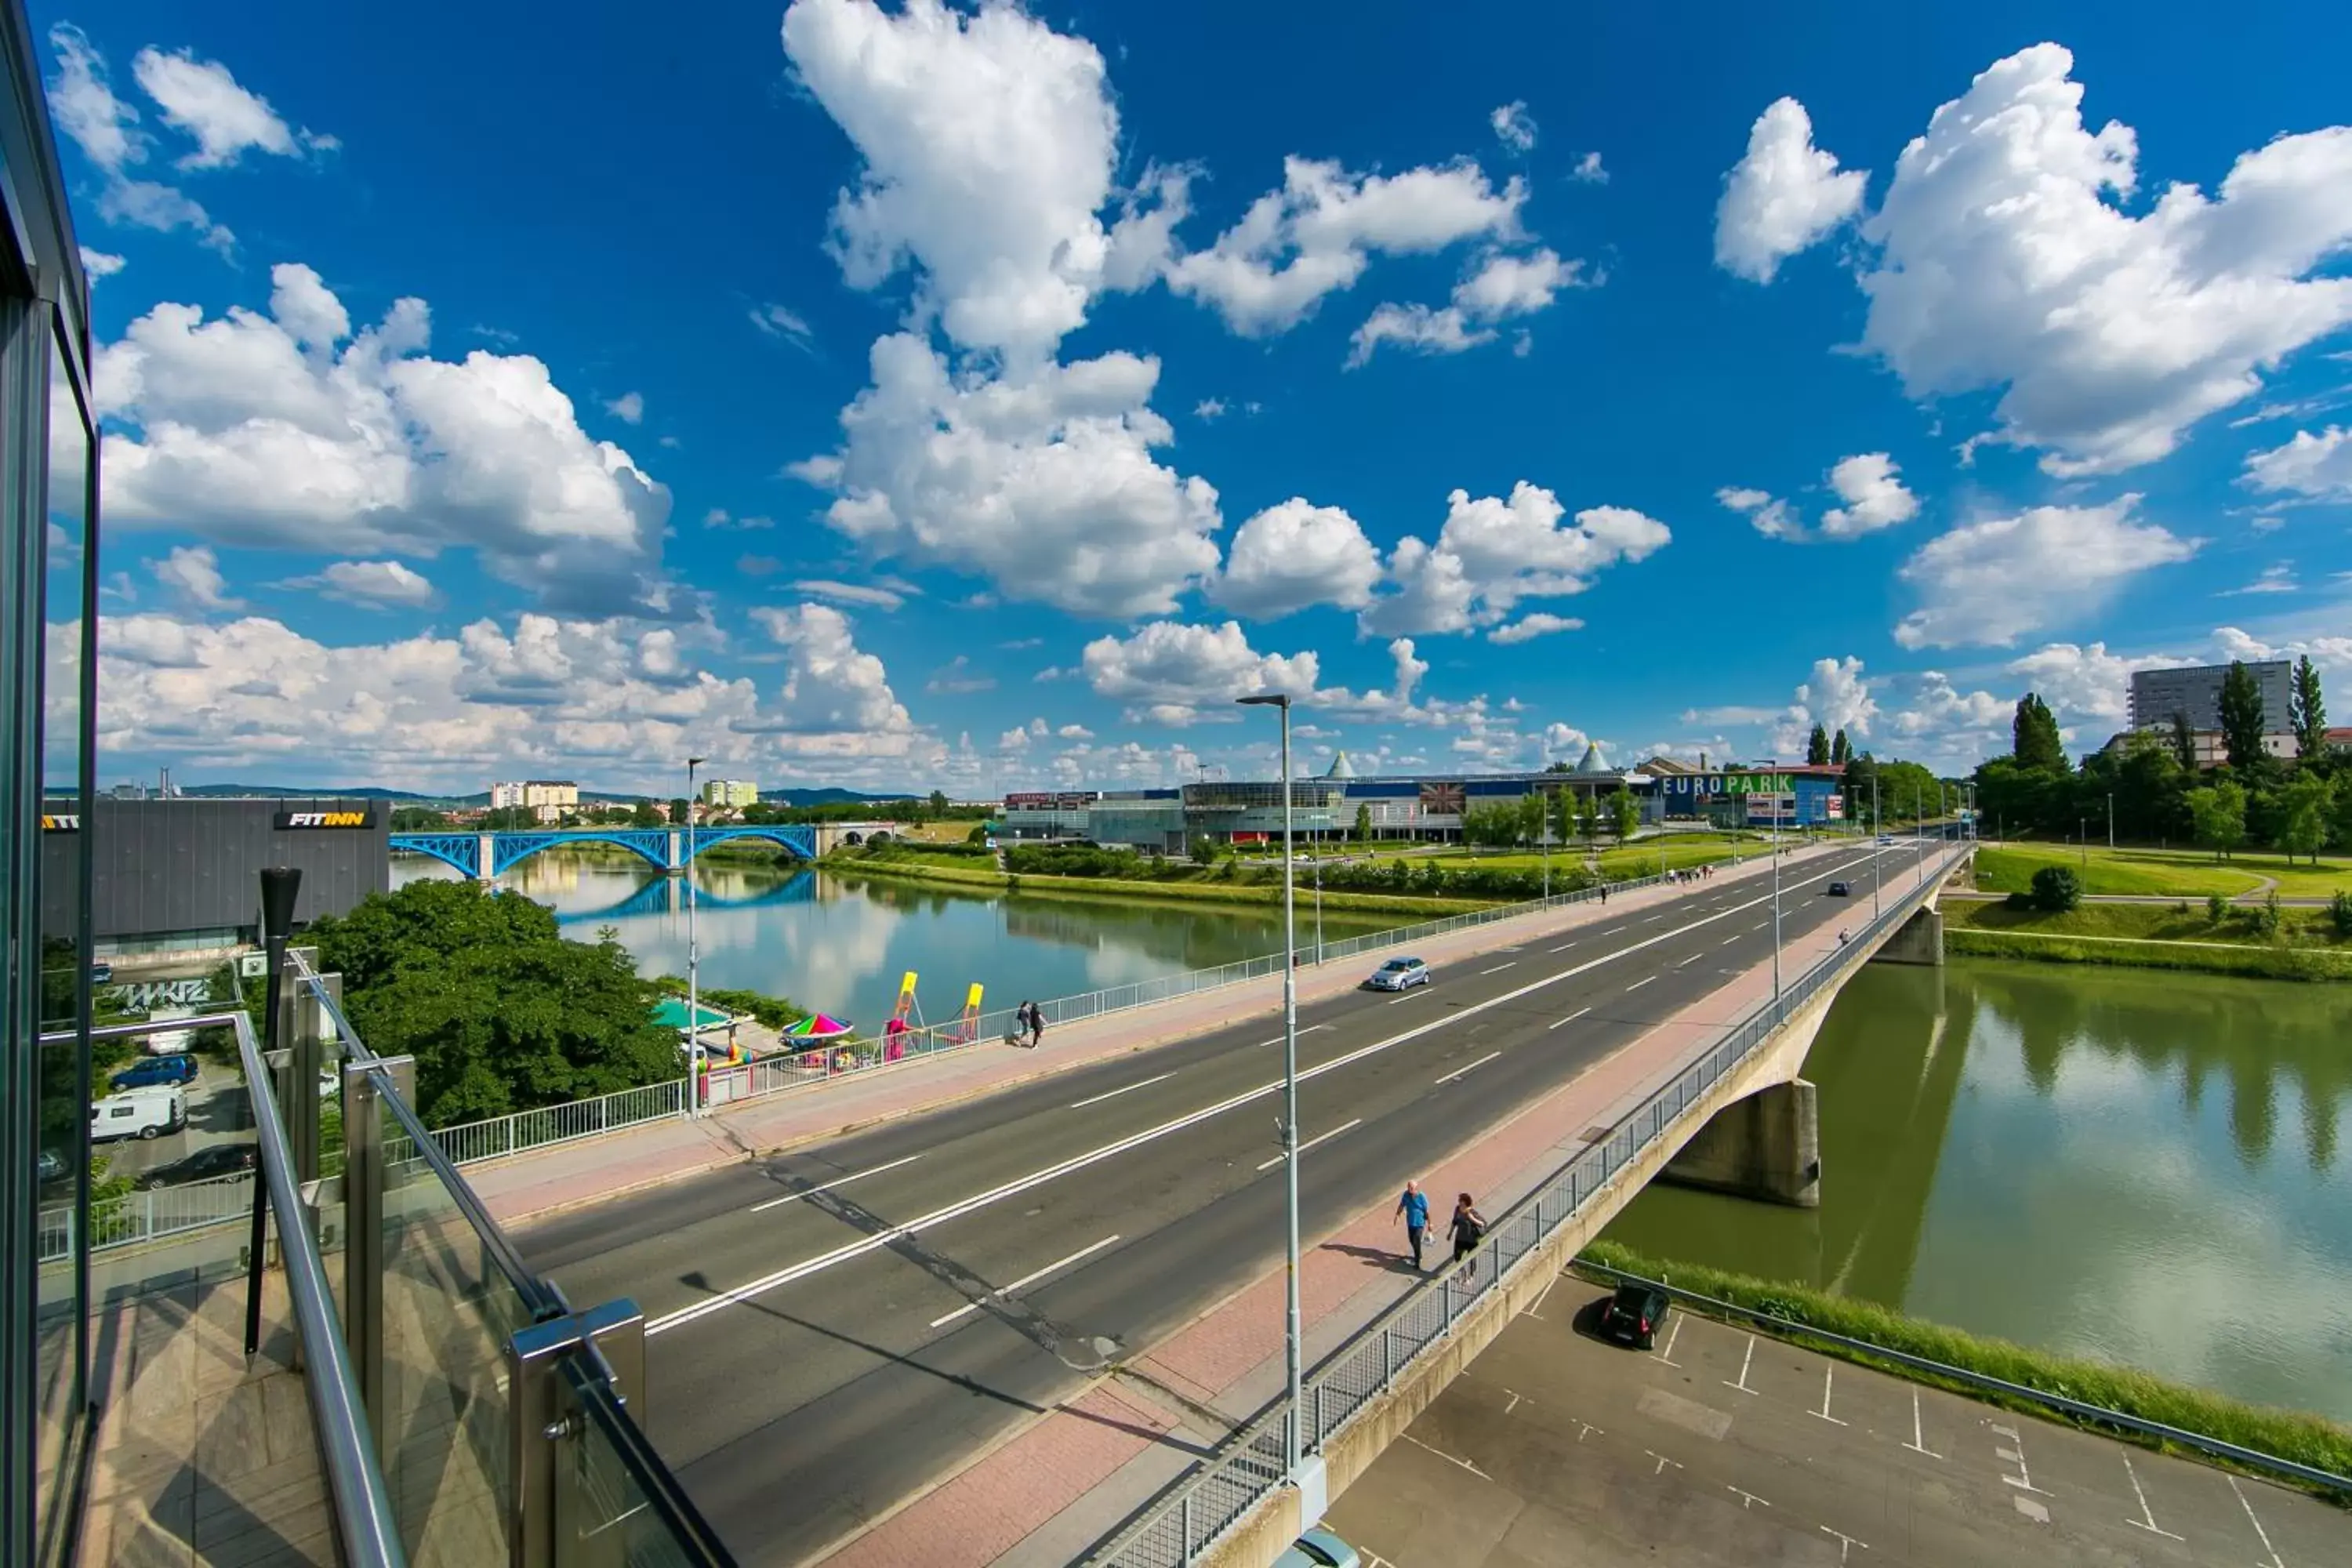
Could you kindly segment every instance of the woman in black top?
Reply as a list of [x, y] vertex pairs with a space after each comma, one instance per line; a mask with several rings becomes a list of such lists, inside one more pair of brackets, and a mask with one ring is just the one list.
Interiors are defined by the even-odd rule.
[[1487, 1222], [1475, 1206], [1470, 1193], [1459, 1194], [1450, 1222], [1450, 1229], [1454, 1244], [1453, 1260], [1458, 1262], [1472, 1252], [1485, 1234]]

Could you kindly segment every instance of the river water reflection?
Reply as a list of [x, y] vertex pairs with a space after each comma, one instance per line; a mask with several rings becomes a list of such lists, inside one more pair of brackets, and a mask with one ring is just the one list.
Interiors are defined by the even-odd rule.
[[1939, 971], [1872, 965], [1845, 988], [1811, 1051], [1805, 1073], [1820, 1086], [1823, 1206], [1809, 1213], [1662, 1186], [1646, 1191], [1610, 1228], [1609, 1235], [1645, 1252], [1822, 1286], [1980, 1333], [2135, 1366], [2249, 1400], [2352, 1419], [2352, 1171], [2338, 1147], [2339, 1121], [2352, 1094], [2352, 987], [1970, 960]]
[[[956, 1016], [972, 982], [983, 984], [988, 1008], [1009, 1007], [1024, 998], [1048, 999], [1276, 952], [1282, 947], [1278, 909], [997, 895], [908, 881], [845, 878], [823, 871], [714, 861], [696, 874], [701, 981], [708, 986], [749, 988], [786, 996], [876, 1030], [889, 1015], [904, 972], [919, 973], [918, 1001], [932, 1023]], [[682, 882], [649, 873], [624, 850], [614, 855], [544, 852], [512, 869], [499, 883], [551, 907], [572, 935], [586, 941], [601, 926], [612, 926], [646, 974], [687, 973], [687, 920]], [[1324, 916], [1324, 935], [1331, 941], [1398, 924], [1396, 919], [1332, 914]], [[393, 884], [458, 873], [421, 857], [401, 856], [394, 861]], [[1314, 927], [1311, 900], [1300, 899], [1301, 939], [1311, 946]]]

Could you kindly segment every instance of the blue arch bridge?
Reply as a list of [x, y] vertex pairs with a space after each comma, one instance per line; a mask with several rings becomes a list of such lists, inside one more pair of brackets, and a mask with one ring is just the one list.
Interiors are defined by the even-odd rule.
[[546, 850], [592, 843], [615, 846], [635, 852], [663, 873], [681, 873], [698, 854], [721, 844], [749, 840], [772, 844], [802, 859], [814, 861], [820, 852], [817, 827], [811, 824], [679, 828], [588, 828], [467, 833], [440, 832], [391, 833], [390, 848], [428, 856], [455, 868], [473, 879], [495, 878], [523, 860]]

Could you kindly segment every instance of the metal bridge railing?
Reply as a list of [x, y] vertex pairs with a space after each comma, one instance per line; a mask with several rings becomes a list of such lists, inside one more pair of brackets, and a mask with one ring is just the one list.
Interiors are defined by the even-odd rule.
[[1424, 1353], [1448, 1340], [1457, 1321], [1504, 1282], [1563, 1225], [1574, 1218], [1717, 1082], [1732, 1072], [1822, 989], [1866, 961], [1872, 940], [1906, 921], [1937, 888], [1947, 867], [1969, 850], [1957, 849], [1857, 931], [1852, 943], [1826, 954], [1735, 1027], [1538, 1189], [1498, 1218], [1479, 1247], [1464, 1264], [1421, 1286], [1327, 1358], [1304, 1383], [1298, 1413], [1278, 1405], [1233, 1439], [1220, 1454], [1179, 1479], [1138, 1517], [1084, 1561], [1096, 1568], [1183, 1568], [1287, 1480], [1283, 1468], [1287, 1422], [1304, 1419], [1302, 1451], [1318, 1452], [1361, 1410], [1393, 1386]]

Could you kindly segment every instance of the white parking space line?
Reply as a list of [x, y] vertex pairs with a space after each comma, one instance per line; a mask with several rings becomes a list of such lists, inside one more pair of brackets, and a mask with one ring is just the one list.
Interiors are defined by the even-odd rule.
[[1810, 1412], [1832, 1424], [1843, 1426], [1850, 1424], [1845, 1421], [1830, 1415], [1832, 1401], [1832, 1381], [1833, 1371], [1832, 1367], [1824, 1365], [1824, 1388], [1821, 1410]]
[[2264, 1529], [2252, 1509], [2235, 1476], [2229, 1476], [2228, 1480], [2269, 1559], [2268, 1568], [2284, 1568]]
[[1743, 1500], [1743, 1512], [1752, 1504], [1760, 1504], [1769, 1509], [1773, 1506], [1769, 1502], [1736, 1486], [1727, 1484], [1727, 1488]]
[[1549, 1296], [1565, 1276], [1564, 1273], [1555, 1275], [1539, 1295], [1538, 1300], [1528, 1310], [1527, 1315], [1538, 1318], [1540, 1321], [1540, 1310], [1548, 1300]]
[[1841, 1544], [1841, 1564], [1847, 1563], [1852, 1549], [1858, 1546], [1866, 1551], [1870, 1549], [1866, 1543], [1824, 1525], [1820, 1527], [1824, 1532], [1838, 1540]]
[[1517, 960], [1499, 964], [1480, 972], [1482, 976], [1498, 973], [1515, 966]]
[[1672, 1460], [1654, 1451], [1645, 1449], [1644, 1454], [1657, 1461], [1656, 1467], [1654, 1471], [1654, 1476], [1662, 1475], [1664, 1468], [1670, 1466], [1678, 1469], [1685, 1468], [1681, 1462]]
[[1906, 1448], [1928, 1458], [1941, 1460], [1942, 1456], [1924, 1447], [1918, 1390], [1915, 1386], [1913, 1390], [1914, 1417], [1914, 1436], [1911, 1442], [1902, 1446]]
[[2005, 1475], [2001, 1478], [2008, 1484], [2024, 1492], [2042, 1496], [2052, 1495], [2045, 1490], [2031, 1484], [2030, 1474], [2023, 1454], [2021, 1437], [2017, 1428], [1988, 1423], [1990, 1429], [1997, 1435], [2007, 1438], [2015, 1447], [2007, 1448], [1996, 1447], [1997, 1457], [2014, 1464], [2019, 1471], [2014, 1477]]
[[[1360, 1125], [1363, 1118], [1357, 1118], [1315, 1137], [1299, 1145], [1298, 1150], [1302, 1153]], [[1284, 1156], [1278, 1154], [1272, 1159], [1260, 1163], [1256, 1168], [1261, 1173], [1283, 1163]]]
[[[1002, 1300], [1093, 1254], [1117, 1243], [1121, 1237], [1114, 1234], [990, 1293], [982, 1301]], [[983, 1302], [972, 1302], [931, 1321], [928, 1327], [936, 1329], [979, 1310]]]
[[1751, 1363], [1756, 1342], [1753, 1333], [1747, 1336], [1747, 1345], [1740, 1376], [1737, 1384], [1724, 1379], [1724, 1384], [1752, 1396], [1757, 1394], [1758, 1391], [1748, 1388], [1746, 1382]]
[[1672, 1357], [1684, 1321], [1684, 1314], [1678, 1313], [1675, 1316], [1673, 1328], [1663, 1354], [1658, 1358], [1661, 1363], [1679, 1367], [1681, 1363], [1673, 1361]]
[[2151, 1510], [2127, 1453], [2122, 1457], [2125, 1467], [2142, 1512], [2142, 1518], [2136, 1520], [2126, 1520], [2127, 1523], [2177, 1542], [2185, 1539], [2179, 1535], [2162, 1529], [2155, 1522]]
[[1072, 1103], [1069, 1109], [1083, 1109], [1166, 1080], [1175, 1076], [1172, 1071]]
[[1654, 980], [1657, 977], [1654, 974], [1644, 977], [1625, 987], [1628, 992], [1640, 988]]
[[752, 1205], [751, 1212], [760, 1212], [816, 1194], [867, 1176], [900, 1167], [924, 1157], [919, 1153], [835, 1179], [808, 1189]]
[[1585, 1016], [1592, 1009], [1588, 1005], [1547, 1026], [1547, 1030], [1555, 1029]]
[[1445, 1084], [1455, 1080], [1479, 1067], [1496, 1058], [1503, 1053], [1499, 1049], [1433, 1080], [1437, 1084]]
[[1470, 1461], [1444, 1452], [1416, 1437], [1409, 1431], [1402, 1434], [1407, 1441], [1483, 1479], [1492, 1479]]

